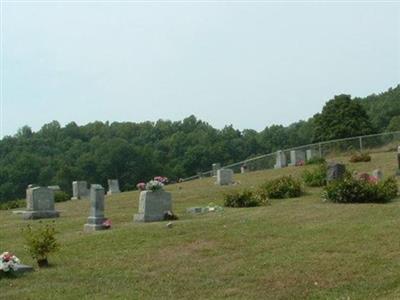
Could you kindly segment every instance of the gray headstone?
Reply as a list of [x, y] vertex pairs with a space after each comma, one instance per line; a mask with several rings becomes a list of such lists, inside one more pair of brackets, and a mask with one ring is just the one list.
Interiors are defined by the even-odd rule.
[[47, 187], [55, 192], [58, 191], [61, 191], [61, 189], [59, 185], [54, 185], [53, 186], [49, 186]]
[[212, 166], [212, 176], [216, 177], [215, 176], [217, 175], [217, 171], [221, 168], [221, 164], [219, 163], [213, 163]]
[[215, 182], [219, 185], [229, 185], [233, 183], [233, 170], [229, 169], [219, 169], [217, 172], [217, 182]]
[[306, 160], [309, 161], [314, 158], [317, 157], [319, 157], [319, 152], [317, 150], [313, 149], [310, 149], [306, 150]]
[[59, 212], [55, 211], [54, 198], [54, 191], [46, 187], [35, 187], [33, 188], [27, 188], [26, 192], [27, 210], [22, 213], [23, 219], [33, 219], [50, 218], [54, 218], [59, 217]]
[[109, 195], [120, 193], [119, 184], [118, 180], [116, 179], [109, 179], [108, 182], [109, 189], [107, 193]]
[[291, 151], [290, 152], [290, 164], [291, 166], [295, 166], [301, 163], [302, 161], [304, 164], [305, 160], [305, 152], [301, 150], [293, 150]]
[[134, 222], [144, 222], [163, 221], [165, 217], [165, 213], [172, 210], [172, 198], [170, 193], [169, 193], [162, 190], [158, 191], [143, 191], [140, 193], [138, 213], [134, 215]]
[[89, 196], [89, 191], [88, 186], [86, 181], [75, 181], [72, 183], [73, 195], [72, 200], [76, 200], [86, 198], [90, 197]]
[[242, 174], [247, 173], [249, 170], [247, 164], [243, 164], [245, 165], [242, 165], [240, 169]]
[[103, 230], [107, 228], [103, 223], [107, 220], [104, 216], [104, 193], [105, 195], [104, 189], [101, 185], [97, 184], [92, 184], [90, 190], [90, 214], [88, 218], [87, 224], [84, 225], [84, 231], [92, 231]]
[[379, 181], [381, 181], [383, 178], [383, 172], [379, 169], [377, 169], [372, 172], [372, 176], [373, 176]]
[[327, 181], [329, 182], [335, 180], [341, 179], [344, 177], [346, 170], [346, 166], [343, 164], [336, 163], [332, 163], [328, 165], [327, 170]]
[[276, 152], [276, 163], [274, 167], [276, 169], [282, 168], [287, 166], [287, 162], [285, 153], [282, 151], [280, 150]]

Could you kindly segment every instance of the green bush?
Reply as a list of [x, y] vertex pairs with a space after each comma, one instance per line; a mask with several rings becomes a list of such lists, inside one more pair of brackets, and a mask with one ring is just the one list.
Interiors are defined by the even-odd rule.
[[15, 200], [9, 201], [2, 203], [0, 203], [0, 210], [8, 210], [18, 208], [26, 207], [26, 200], [24, 199], [18, 199], [20, 200]]
[[224, 206], [229, 207], [252, 207], [259, 206], [261, 203], [260, 199], [258, 198], [256, 194], [251, 191], [247, 189], [244, 190], [231, 192], [224, 195]]
[[260, 187], [265, 193], [268, 198], [273, 199], [278, 199], [298, 197], [302, 195], [303, 192], [301, 182], [298, 180], [290, 176], [284, 176], [267, 182]]
[[333, 181], [326, 186], [323, 193], [323, 199], [329, 201], [339, 203], [384, 203], [388, 202], [397, 196], [398, 190], [397, 181], [392, 177], [378, 183], [363, 179], [357, 179], [347, 175], [343, 180]]
[[305, 170], [302, 174], [302, 178], [306, 186], [313, 187], [318, 187], [325, 186], [326, 184], [326, 177], [327, 169], [325, 164], [319, 164], [321, 165], [315, 167], [310, 170]]
[[55, 191], [54, 196], [55, 203], [56, 202], [64, 202], [70, 200], [70, 196], [65, 192], [61, 191]]
[[325, 164], [326, 162], [325, 158], [319, 157], [314, 157], [312, 158], [306, 162], [306, 165], [321, 164]]
[[370, 162], [371, 160], [371, 156], [367, 153], [354, 153], [350, 158], [350, 162], [354, 163], [361, 162]]
[[55, 237], [56, 232], [55, 228], [53, 224], [46, 224], [42, 225], [35, 229], [31, 225], [27, 225], [27, 227], [22, 230], [23, 235], [25, 239], [26, 247], [30, 254], [32, 258], [36, 260], [39, 266], [47, 266], [47, 258], [49, 254], [55, 252], [59, 249], [59, 245]]

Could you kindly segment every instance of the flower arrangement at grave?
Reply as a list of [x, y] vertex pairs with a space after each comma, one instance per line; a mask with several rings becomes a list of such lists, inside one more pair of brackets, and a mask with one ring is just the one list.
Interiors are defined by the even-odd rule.
[[378, 178], [374, 176], [370, 175], [367, 173], [360, 173], [362, 174], [358, 174], [358, 179], [361, 181], [365, 181], [372, 184], [377, 184], [378, 182]]
[[0, 256], [0, 271], [5, 272], [7, 272], [16, 271], [18, 267], [17, 267], [20, 262], [20, 261], [16, 256], [9, 252], [3, 252]]
[[146, 183], [142, 182], [141, 182], [136, 185], [136, 186], [139, 191], [143, 191], [146, 190]]
[[106, 219], [102, 224], [106, 229], [110, 229], [112, 226], [112, 221], [110, 219]]
[[155, 180], [151, 180], [146, 184], [146, 188], [144, 188], [148, 191], [151, 191], [156, 192], [154, 191], [159, 191], [163, 190], [164, 184], [162, 182]]
[[153, 178], [155, 179], [153, 180], [160, 182], [165, 185], [168, 184], [169, 181], [167, 177], [161, 176], [157, 176]]
[[300, 160], [296, 162], [295, 166], [304, 166], [305, 165], [305, 161], [304, 160]]

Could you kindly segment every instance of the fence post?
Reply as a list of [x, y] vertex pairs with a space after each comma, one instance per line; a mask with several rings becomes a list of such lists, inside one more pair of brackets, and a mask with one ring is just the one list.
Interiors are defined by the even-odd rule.
[[360, 135], [359, 139], [360, 151], [361, 153], [363, 151], [363, 147], [362, 138]]

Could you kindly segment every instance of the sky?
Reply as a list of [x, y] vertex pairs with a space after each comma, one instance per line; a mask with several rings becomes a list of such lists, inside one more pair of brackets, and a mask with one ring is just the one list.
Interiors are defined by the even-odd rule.
[[311, 117], [322, 109], [324, 103], [338, 94], [344, 93], [359, 97], [382, 92], [400, 83], [400, 2], [292, 1], [251, 1], [225, 2], [212, 1], [88, 2], [77, 1], [67, 2], [1, 0], [1, 98], [2, 102], [1, 135], [13, 135], [25, 124], [37, 131], [46, 123], [57, 120], [63, 125], [73, 121], [81, 125], [97, 120], [142, 122], [163, 119], [178, 121], [193, 114], [217, 128], [232, 124], [235, 128], [261, 130], [273, 124], [288, 124]]

